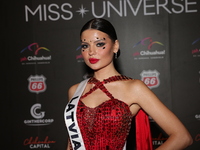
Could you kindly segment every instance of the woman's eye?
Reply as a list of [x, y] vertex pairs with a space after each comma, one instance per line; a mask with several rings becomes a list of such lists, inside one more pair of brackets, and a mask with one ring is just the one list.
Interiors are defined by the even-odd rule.
[[102, 47], [106, 44], [104, 43], [97, 43], [96, 46], [98, 47]]
[[82, 50], [83, 49], [87, 49], [88, 47], [88, 45], [81, 45]]

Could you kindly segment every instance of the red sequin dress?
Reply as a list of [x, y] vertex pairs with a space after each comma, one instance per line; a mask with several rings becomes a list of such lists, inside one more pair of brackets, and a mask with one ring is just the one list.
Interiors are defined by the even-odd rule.
[[[94, 78], [92, 78], [87, 82], [92, 83], [96, 84], [95, 85], [90, 91], [82, 96], [78, 104], [77, 112], [77, 116], [78, 124], [80, 128], [86, 149], [87, 150], [122, 150], [125, 144], [126, 139], [131, 127], [132, 115], [130, 111], [129, 106], [125, 103], [124, 102], [114, 98], [110, 92], [105, 88], [104, 84], [106, 84], [110, 82], [121, 80], [129, 80], [130, 78], [123, 76], [116, 76], [106, 79], [101, 82]], [[81, 100], [97, 89], [101, 90], [108, 96], [108, 100], [104, 102], [98, 106], [94, 108], [87, 107]]]

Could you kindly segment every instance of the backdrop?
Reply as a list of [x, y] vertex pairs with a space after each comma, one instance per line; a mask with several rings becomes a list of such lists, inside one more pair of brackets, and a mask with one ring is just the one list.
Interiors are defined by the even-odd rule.
[[[2, 121], [1, 125], [3, 140], [1, 147], [3, 149], [27, 150], [32, 149], [40, 150], [42, 149], [65, 150], [67, 143], [67, 133], [63, 117], [64, 109], [67, 102], [67, 92], [69, 87], [85, 78], [88, 74], [87, 70], [83, 62], [79, 47], [80, 43], [79, 34], [80, 29], [85, 22], [93, 18], [104, 18], [112, 22], [116, 29], [120, 43], [121, 54], [117, 62], [118, 70], [123, 74], [130, 77], [144, 81], [166, 106], [173, 111], [184, 124], [190, 132], [194, 140], [194, 144], [187, 148], [189, 150], [196, 150], [200, 148], [200, 20], [200, 2], [196, 0], [106, 0], [102, 1], [82, 0], [78, 1], [70, 0], [23, 0], [19, 1], [12, 0], [1, 2], [1, 55], [2, 76], [1, 117]], [[167, 139], [166, 135], [149, 116], [153, 137], [153, 144], [155, 148], [162, 144]], [[134, 150], [134, 136], [130, 135], [129, 138], [128, 150]]]

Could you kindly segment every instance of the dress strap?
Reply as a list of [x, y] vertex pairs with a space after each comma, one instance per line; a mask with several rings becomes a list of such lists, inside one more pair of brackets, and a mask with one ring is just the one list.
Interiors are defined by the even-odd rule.
[[95, 91], [97, 89], [99, 89], [103, 91], [108, 97], [112, 99], [114, 98], [110, 92], [108, 91], [104, 85], [105, 84], [112, 82], [118, 81], [131, 80], [132, 78], [127, 77], [123, 75], [119, 75], [117, 76], [113, 76], [103, 80], [104, 81], [100, 81], [93, 77], [89, 79], [88, 83], [91, 84], [95, 84], [95, 86], [88, 91], [88, 92], [81, 96], [81, 98], [83, 98]]
[[112, 95], [106, 88], [103, 84], [103, 83], [99, 81], [100, 82], [95, 82], [94, 84], [96, 85], [88, 91], [88, 92], [81, 96], [81, 98], [84, 98], [93, 92], [97, 89], [99, 89], [103, 91], [109, 98], [113, 99], [114, 97]]

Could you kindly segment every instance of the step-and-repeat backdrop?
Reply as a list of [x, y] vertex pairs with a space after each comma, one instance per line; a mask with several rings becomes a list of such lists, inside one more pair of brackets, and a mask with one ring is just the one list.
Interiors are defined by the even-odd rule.
[[[3, 64], [6, 76], [2, 82], [6, 84], [6, 92], [2, 98], [7, 101], [6, 106], [2, 106], [2, 110], [8, 115], [5, 122], [4, 128], [9, 127], [7, 130], [9, 135], [5, 135], [6, 141], [11, 143], [7, 145], [10, 149], [21, 150], [39, 150], [43, 149], [60, 150], [65, 150], [67, 143], [67, 133], [63, 117], [64, 108], [68, 100], [67, 95], [68, 88], [84, 79], [88, 73], [82, 58], [79, 47], [80, 43], [79, 34], [80, 29], [85, 22], [93, 18], [104, 18], [112, 22], [116, 29], [120, 43], [121, 55], [117, 61], [117, 68], [121, 73], [130, 77], [144, 81], [149, 87], [160, 99], [163, 103], [175, 113], [184, 124], [190, 132], [194, 140], [193, 145], [186, 149], [191, 150], [197, 150], [200, 146], [200, 20], [200, 2], [197, 0], [100, 0], [96, 1], [92, 0], [23, 0], [19, 1], [13, 0], [8, 2], [4, 2], [2, 6], [3, 21], [2, 32], [3, 34], [1, 50], [5, 55]], [[155, 148], [165, 142], [167, 136], [149, 116], [151, 124], [153, 139], [153, 144]], [[129, 139], [130, 143], [127, 149], [134, 150], [134, 136], [130, 135]]]

